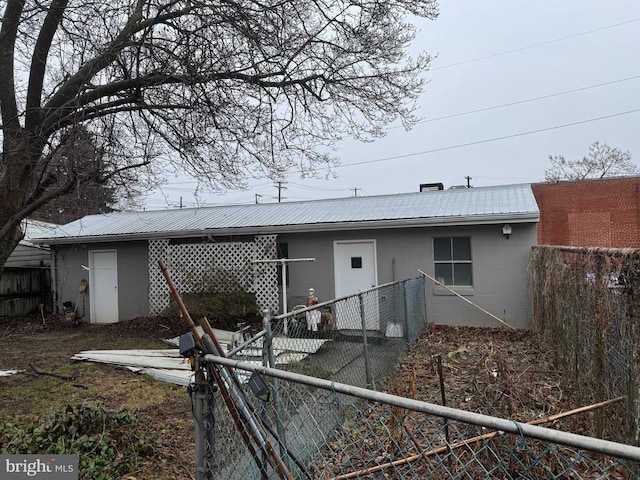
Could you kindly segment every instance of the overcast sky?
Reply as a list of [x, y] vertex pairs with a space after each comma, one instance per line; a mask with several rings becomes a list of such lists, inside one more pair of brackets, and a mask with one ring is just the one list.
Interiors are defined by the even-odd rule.
[[[569, 158], [581, 158], [595, 139], [631, 152], [634, 163], [640, 164], [640, 0], [549, 0], [529, 1], [507, 0], [441, 0], [439, 19], [421, 23], [415, 47], [434, 56], [418, 114], [424, 119], [409, 132], [392, 127], [386, 137], [370, 144], [348, 141], [342, 142], [337, 153], [343, 166], [336, 169], [339, 178], [327, 180], [302, 180], [295, 174], [290, 175], [281, 193], [284, 201], [376, 195], [419, 191], [419, 183], [442, 182], [446, 188], [465, 184], [469, 175], [472, 187], [542, 181], [550, 163], [547, 156], [561, 154]], [[278, 190], [270, 180], [256, 180], [250, 190], [200, 197], [200, 205], [255, 203], [257, 196], [261, 203], [277, 201]], [[177, 178], [146, 200], [146, 208], [155, 209], [179, 206], [197, 206], [193, 195], [195, 184], [184, 178]]]

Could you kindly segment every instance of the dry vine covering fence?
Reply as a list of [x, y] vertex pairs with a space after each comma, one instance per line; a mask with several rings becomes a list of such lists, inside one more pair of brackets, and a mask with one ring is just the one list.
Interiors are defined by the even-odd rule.
[[592, 428], [596, 436], [634, 445], [640, 444], [640, 396], [638, 347], [640, 343], [640, 250], [541, 246], [533, 248], [529, 266], [533, 295], [534, 326], [557, 350], [559, 363], [565, 373], [567, 385], [573, 388], [578, 403], [596, 402], [623, 395], [625, 400], [607, 410], [606, 415], [601, 412], [594, 414]]

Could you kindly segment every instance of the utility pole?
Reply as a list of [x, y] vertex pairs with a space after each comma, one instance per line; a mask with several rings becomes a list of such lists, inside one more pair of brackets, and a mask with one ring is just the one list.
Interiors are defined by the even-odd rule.
[[472, 177], [467, 175], [467, 176], [463, 177], [467, 180], [467, 184], [466, 186], [467, 188], [471, 188], [470, 182], [472, 179]]
[[282, 190], [286, 190], [287, 187], [284, 186], [287, 182], [278, 181], [276, 187], [278, 190], [278, 195], [277, 199], [279, 204], [283, 198], [284, 199], [286, 197], [282, 197]]
[[354, 191], [354, 197], [358, 197], [358, 190], [361, 190], [361, 188], [355, 187], [354, 188], [350, 189]]
[[255, 196], [255, 203], [258, 204], [259, 202], [259, 198], [263, 197], [262, 196], [262, 195], [256, 193]]

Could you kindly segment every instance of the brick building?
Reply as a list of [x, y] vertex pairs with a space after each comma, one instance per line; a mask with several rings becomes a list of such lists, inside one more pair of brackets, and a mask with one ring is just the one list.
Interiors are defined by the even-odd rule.
[[640, 177], [634, 176], [553, 183], [542, 183], [532, 184], [532, 190], [539, 206], [540, 216], [538, 227], [537, 240], [539, 245], [556, 245], [625, 248], [640, 248]]

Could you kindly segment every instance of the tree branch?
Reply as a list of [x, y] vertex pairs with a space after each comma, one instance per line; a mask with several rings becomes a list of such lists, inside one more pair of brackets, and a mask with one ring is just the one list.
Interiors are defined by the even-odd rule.
[[36, 211], [42, 206], [48, 203], [52, 200], [68, 193], [76, 186], [77, 181], [75, 177], [72, 177], [59, 188], [45, 190], [38, 196], [33, 195], [30, 199], [30, 203], [26, 203], [22, 210], [15, 214], [21, 218], [26, 218]]
[[45, 191], [43, 195], [36, 199], [31, 203], [25, 204], [23, 208], [13, 214], [9, 220], [0, 229], [0, 238], [4, 237], [10, 231], [24, 219], [28, 217], [41, 207], [53, 199], [63, 195], [66, 193], [70, 192], [75, 185], [75, 181], [70, 180], [59, 189]]
[[[208, 76], [180, 76], [173, 74], [167, 74], [160, 72], [137, 78], [113, 82], [90, 90], [78, 97], [71, 100], [68, 104], [56, 109], [56, 115], [48, 115], [42, 126], [43, 135], [51, 134], [66, 122], [62, 122], [62, 118], [76, 116], [84, 120], [88, 114], [95, 118], [104, 115], [96, 115], [98, 111], [102, 110], [102, 106], [91, 106], [85, 109], [78, 108], [101, 99], [110, 97], [120, 93], [138, 91], [145, 88], [179, 84], [190, 85], [212, 82], [218, 80], [239, 80], [254, 85], [266, 88], [283, 88], [296, 85], [304, 86], [314, 80], [321, 79], [326, 83], [326, 80], [322, 74], [313, 74], [303, 78], [274, 81], [266, 81], [265, 79], [283, 75], [284, 72], [273, 72], [257, 75], [246, 74], [235, 72], [219, 73]], [[131, 94], [128, 98], [132, 105], [139, 99]], [[118, 104], [127, 104], [122, 100], [118, 100]], [[45, 110], [49, 107], [45, 106]]]
[[119, 51], [125, 47], [130, 37], [136, 30], [136, 24], [142, 20], [142, 8], [145, 4], [145, 0], [139, 0], [133, 13], [121, 31], [109, 46], [105, 48], [104, 52], [86, 63], [73, 75], [66, 81], [45, 105], [44, 110], [47, 115], [64, 105], [78, 95], [81, 88], [87, 82], [98, 72], [113, 61]]
[[0, 30], [0, 107], [2, 118], [4, 137], [5, 141], [7, 137], [6, 130], [10, 129], [17, 130], [20, 126], [18, 117], [15, 93], [14, 66], [14, 51], [16, 38], [22, 12], [25, 4], [25, 0], [7, 0], [7, 2]]
[[45, 107], [47, 114], [54, 113], [57, 109], [66, 107], [81, 91], [82, 86], [90, 80], [93, 76], [111, 63], [116, 57], [118, 53], [128, 46], [133, 35], [156, 24], [165, 22], [170, 19], [178, 18], [187, 14], [191, 9], [190, 7], [143, 21], [142, 10], [146, 0], [138, 0], [135, 10], [115, 39], [104, 49], [104, 53], [87, 62], [79, 69], [77, 73], [70, 77], [47, 103]]
[[150, 165], [151, 161], [147, 160], [136, 164], [132, 164], [124, 166], [115, 170], [104, 176], [102, 176], [97, 180], [97, 183], [104, 183], [119, 174], [128, 170], [135, 169], [141, 167]]
[[[152, 164], [172, 151], [178, 154], [168, 161], [211, 186], [239, 184], [256, 168], [260, 175], [277, 175], [294, 166], [303, 174], [314, 174], [315, 165], [336, 163], [329, 152], [345, 134], [366, 140], [379, 134], [383, 125], [399, 117], [406, 126], [416, 119], [412, 112], [423, 83], [418, 74], [428, 66], [429, 58], [421, 54], [415, 61], [404, 56], [416, 29], [405, 22], [405, 15], [434, 16], [428, 8], [436, 0], [344, 0], [329, 7], [321, 0], [300, 3], [296, 0], [222, 0], [216, 3], [203, 0], [110, 0], [106, 2], [71, 2], [67, 0], [4, 0], [0, 34], [0, 96], [5, 160], [10, 156], [10, 165], [3, 165], [0, 194], [8, 207], [0, 206], [1, 228], [17, 213], [28, 214], [75, 185], [107, 180], [114, 191], [128, 182], [161, 175], [162, 164]], [[135, 168], [146, 171], [135, 180]], [[21, 75], [30, 66], [29, 78]], [[98, 147], [91, 139], [100, 138]]]
[[51, 47], [51, 43], [63, 17], [67, 4], [67, 0], [53, 0], [45, 18], [33, 51], [26, 102], [26, 109], [25, 128], [29, 130], [33, 129], [38, 125], [41, 114], [41, 104], [42, 90], [49, 51]]

